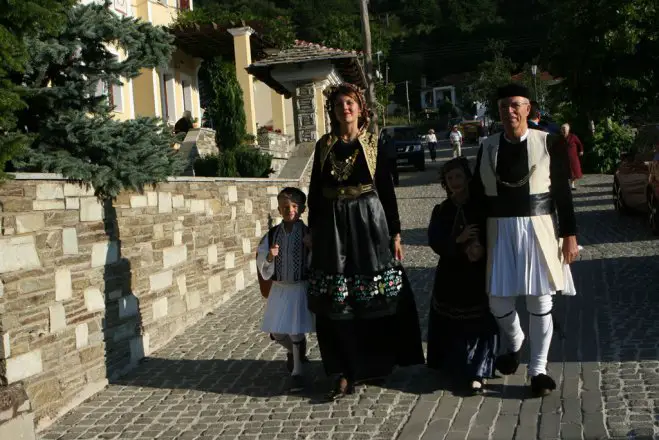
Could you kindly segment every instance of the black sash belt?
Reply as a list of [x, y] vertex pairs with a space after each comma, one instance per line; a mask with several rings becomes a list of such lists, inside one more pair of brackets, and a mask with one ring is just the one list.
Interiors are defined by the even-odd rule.
[[527, 217], [545, 215], [550, 215], [554, 213], [554, 204], [550, 193], [542, 193], [529, 195], [522, 199], [512, 199], [508, 197], [490, 196], [487, 197], [488, 211], [488, 217]]

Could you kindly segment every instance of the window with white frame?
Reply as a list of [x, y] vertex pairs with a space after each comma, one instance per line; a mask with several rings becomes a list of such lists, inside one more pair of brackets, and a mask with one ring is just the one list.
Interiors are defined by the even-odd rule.
[[160, 79], [161, 103], [162, 119], [168, 122], [174, 123], [176, 116], [176, 101], [174, 76], [169, 73], [162, 73]]
[[122, 15], [130, 15], [130, 4], [129, 0], [113, 0], [113, 7], [116, 12]]
[[182, 75], [181, 81], [182, 95], [183, 97], [184, 111], [188, 111], [193, 112], [192, 95], [192, 87], [190, 78]]
[[109, 87], [107, 82], [102, 81], [98, 81], [96, 87], [95, 97], [103, 96], [107, 98], [109, 104], [115, 112], [123, 113], [124, 109], [123, 104], [123, 84], [113, 84]]
[[110, 104], [114, 107], [114, 111], [122, 113], [124, 112], [123, 101], [123, 85], [113, 84], [110, 90], [109, 96]]

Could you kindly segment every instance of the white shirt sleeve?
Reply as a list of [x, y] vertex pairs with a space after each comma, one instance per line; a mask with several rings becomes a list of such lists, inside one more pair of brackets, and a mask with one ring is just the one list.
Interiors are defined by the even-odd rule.
[[257, 255], [257, 269], [261, 275], [263, 279], [267, 280], [272, 278], [274, 274], [275, 266], [274, 262], [268, 262], [266, 258], [269, 252], [268, 234], [266, 234], [261, 241], [258, 248]]

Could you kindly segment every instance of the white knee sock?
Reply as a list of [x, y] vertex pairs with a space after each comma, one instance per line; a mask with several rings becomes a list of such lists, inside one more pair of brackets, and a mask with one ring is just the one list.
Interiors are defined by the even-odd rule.
[[526, 296], [526, 303], [527, 309], [530, 314], [529, 319], [530, 361], [528, 367], [528, 374], [532, 377], [541, 374], [546, 374], [547, 358], [553, 334], [553, 322], [551, 312], [553, 303], [553, 299], [551, 295], [543, 295], [541, 296]]
[[293, 344], [293, 351], [292, 349], [294, 363], [292, 375], [302, 375], [302, 358], [303, 354], [301, 351], [301, 344], [305, 337], [305, 334], [296, 334], [294, 335], [289, 335], [290, 338]]
[[521, 328], [518, 314], [515, 308], [515, 303], [516, 297], [491, 297], [489, 301], [491, 311], [496, 319], [504, 344], [501, 350], [501, 354], [508, 352], [516, 352], [521, 349], [524, 339], [524, 334]]
[[273, 333], [272, 336], [276, 342], [282, 346], [287, 349], [288, 353], [293, 351], [293, 345], [289, 335], [285, 334], [277, 333]]

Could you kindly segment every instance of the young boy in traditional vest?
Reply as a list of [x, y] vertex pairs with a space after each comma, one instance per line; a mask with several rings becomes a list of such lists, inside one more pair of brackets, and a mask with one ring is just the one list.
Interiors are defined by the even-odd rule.
[[306, 196], [300, 189], [289, 187], [283, 189], [278, 196], [278, 209], [283, 221], [271, 229], [261, 240], [257, 254], [257, 268], [262, 279], [272, 281], [261, 328], [265, 332], [269, 333], [272, 339], [287, 349], [287, 366], [291, 374], [290, 392], [298, 392], [304, 388], [302, 365], [306, 360], [306, 333], [314, 331], [314, 318], [307, 306], [307, 296], [308, 250], [305, 244], [309, 229], [300, 218], [305, 209]]

